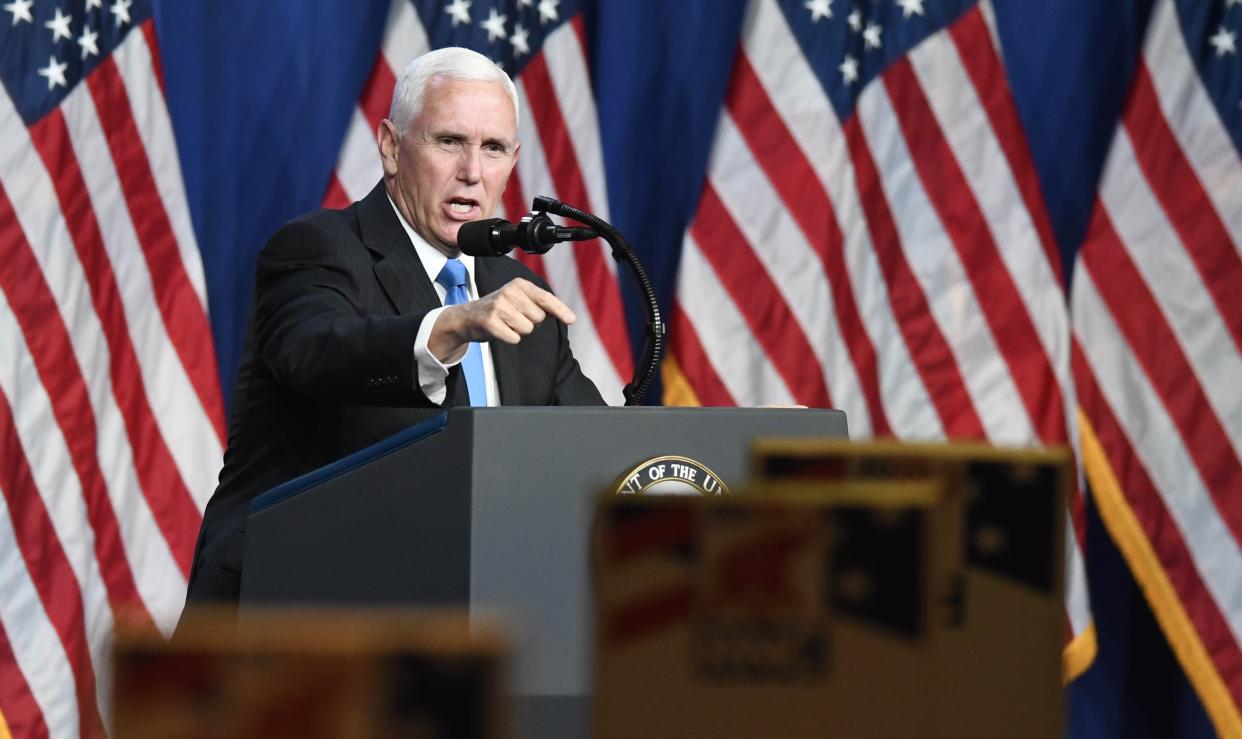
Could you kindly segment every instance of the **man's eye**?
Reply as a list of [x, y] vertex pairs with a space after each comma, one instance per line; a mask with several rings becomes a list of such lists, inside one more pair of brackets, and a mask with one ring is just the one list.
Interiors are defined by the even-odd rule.
[[507, 152], [506, 147], [499, 144], [485, 144], [483, 147], [483, 152], [489, 156], [496, 157], [504, 156]]
[[449, 150], [457, 150], [461, 148], [462, 144], [461, 140], [448, 137], [442, 137], [437, 140], [437, 144], [442, 148]]

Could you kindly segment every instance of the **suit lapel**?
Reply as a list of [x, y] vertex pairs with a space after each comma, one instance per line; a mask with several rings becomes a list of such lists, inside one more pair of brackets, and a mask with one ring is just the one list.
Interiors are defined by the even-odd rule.
[[359, 204], [358, 217], [362, 242], [379, 257], [374, 266], [374, 272], [387, 297], [400, 314], [413, 314], [433, 309], [441, 304], [420, 260], [387, 196], [382, 180]]
[[[508, 406], [521, 404], [520, 387], [518, 380], [518, 357], [516, 347], [501, 341], [489, 341], [489, 346], [491, 351], [501, 405]], [[504, 286], [503, 275], [498, 274], [492, 265], [492, 258], [475, 258], [476, 271], [475, 280], [480, 298]]]
[[[394, 210], [381, 181], [359, 204], [358, 215], [362, 242], [379, 257], [374, 266], [374, 272], [386, 295], [400, 314], [414, 314], [440, 307], [441, 301]], [[520, 405], [520, 388], [518, 380], [518, 359], [516, 347], [500, 341], [489, 342], [501, 405]], [[476, 270], [475, 280], [480, 296], [486, 295], [503, 286], [505, 277], [493, 269], [486, 257], [475, 260]], [[450, 377], [449, 388], [458, 404], [465, 405], [464, 383], [454, 383]]]

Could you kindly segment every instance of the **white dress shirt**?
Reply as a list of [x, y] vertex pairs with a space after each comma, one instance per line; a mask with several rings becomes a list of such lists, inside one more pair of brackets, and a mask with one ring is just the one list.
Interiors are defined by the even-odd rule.
[[[433, 326], [444, 308], [440, 307], [427, 313], [421, 324], [414, 343], [414, 354], [419, 385], [425, 396], [434, 403], [443, 404], [446, 398], [446, 381], [450, 368], [460, 363], [464, 359], [465, 353], [445, 365], [428, 349], [428, 343]], [[448, 290], [435, 280], [446, 263], [448, 258], [419, 235], [406, 221], [389, 196], [389, 201], [415, 249], [420, 261], [437, 293], [442, 304]], [[499, 406], [499, 397], [490, 347], [487, 342], [478, 342], [481, 352], [488, 406]], [[468, 298], [473, 301], [479, 297], [475, 279], [475, 257], [461, 253], [459, 260], [466, 269]]]

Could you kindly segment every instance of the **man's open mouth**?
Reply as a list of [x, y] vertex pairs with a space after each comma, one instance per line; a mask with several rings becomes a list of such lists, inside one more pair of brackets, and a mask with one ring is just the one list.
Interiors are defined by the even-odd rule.
[[451, 211], [458, 214], [467, 214], [478, 207], [478, 202], [472, 199], [458, 198], [453, 198], [448, 203]]

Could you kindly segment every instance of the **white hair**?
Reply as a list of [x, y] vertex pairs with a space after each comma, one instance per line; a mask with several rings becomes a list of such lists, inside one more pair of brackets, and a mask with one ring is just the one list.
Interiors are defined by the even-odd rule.
[[517, 92], [513, 82], [506, 72], [486, 57], [472, 50], [461, 47], [445, 47], [428, 52], [417, 57], [408, 64], [402, 72], [394, 89], [389, 116], [399, 133], [403, 135], [407, 132], [412, 121], [420, 114], [426, 89], [432, 78], [441, 77], [456, 80], [493, 82], [504, 86], [512, 101], [516, 124], [518, 117], [518, 103]]

